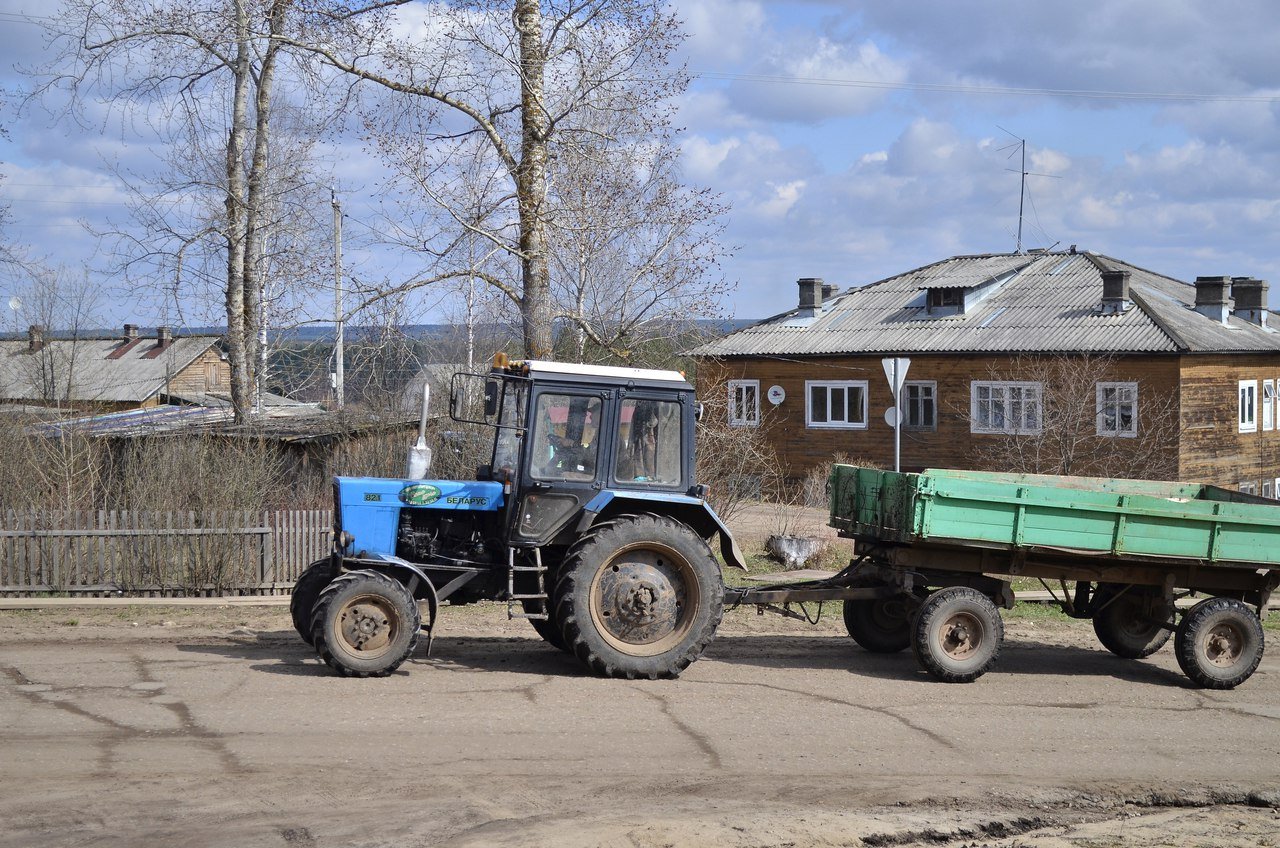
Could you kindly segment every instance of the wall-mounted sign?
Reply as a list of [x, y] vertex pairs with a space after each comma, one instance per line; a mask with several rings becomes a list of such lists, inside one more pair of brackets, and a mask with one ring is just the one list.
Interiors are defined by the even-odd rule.
[[785, 391], [780, 385], [772, 385], [767, 391], [767, 398], [769, 402], [776, 406], [784, 401], [786, 396]]

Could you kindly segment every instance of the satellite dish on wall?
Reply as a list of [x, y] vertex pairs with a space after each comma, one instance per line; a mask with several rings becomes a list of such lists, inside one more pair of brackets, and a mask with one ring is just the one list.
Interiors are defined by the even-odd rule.
[[9, 299], [8, 304], [10, 309], [15, 312], [21, 309], [22, 305], [21, 299], [17, 296], [13, 296]]
[[783, 402], [785, 398], [785, 391], [780, 385], [772, 385], [767, 391], [766, 398], [775, 406]]

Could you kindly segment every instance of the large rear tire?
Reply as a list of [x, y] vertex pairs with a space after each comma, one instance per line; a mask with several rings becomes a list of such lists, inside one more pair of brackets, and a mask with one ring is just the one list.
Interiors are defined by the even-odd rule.
[[914, 626], [912, 646], [917, 661], [930, 675], [944, 682], [963, 683], [974, 681], [992, 667], [998, 658], [1004, 632], [1002, 621], [993, 601], [971, 587], [953, 586], [936, 591], [922, 605]]
[[302, 572], [297, 581], [290, 598], [290, 612], [293, 625], [301, 638], [309, 645], [315, 646], [311, 625], [314, 605], [324, 587], [330, 582], [331, 572], [331, 562], [328, 558], [313, 563]]
[[1258, 616], [1243, 602], [1233, 598], [1215, 597], [1200, 602], [1185, 614], [1175, 636], [1175, 654], [1182, 671], [1198, 686], [1211, 689], [1232, 689], [1247, 680], [1260, 664], [1264, 649], [1264, 632]]
[[314, 607], [312, 625], [314, 645], [320, 658], [332, 669], [343, 676], [360, 677], [387, 676], [406, 660], [416, 645], [421, 624], [420, 612], [414, 599], [404, 585], [390, 577], [375, 571], [355, 571], [341, 575], [323, 589]]
[[561, 651], [572, 654], [573, 652], [565, 641], [559, 623], [554, 614], [552, 605], [539, 600], [524, 600], [521, 605], [526, 614], [545, 614], [547, 618], [529, 618], [528, 621], [540, 637], [550, 645]]
[[1124, 586], [1116, 584], [1098, 584], [1094, 602], [1100, 609], [1093, 617], [1093, 626], [1100, 643], [1114, 654], [1127, 659], [1140, 659], [1154, 654], [1173, 636], [1174, 609], [1150, 590], [1131, 586], [1126, 592]]
[[587, 667], [600, 676], [624, 678], [673, 678], [701, 655], [722, 619], [724, 589], [719, 567], [706, 542], [688, 526], [668, 517], [647, 514], [619, 516], [598, 525], [576, 542], [567, 554], [554, 594], [555, 611], [565, 643]]

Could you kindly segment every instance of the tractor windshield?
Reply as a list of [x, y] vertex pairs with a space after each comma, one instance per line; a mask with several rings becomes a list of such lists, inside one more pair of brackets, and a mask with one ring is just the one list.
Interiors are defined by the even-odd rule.
[[492, 467], [495, 473], [505, 471], [509, 479], [513, 478], [519, 465], [520, 450], [529, 391], [526, 383], [514, 380], [506, 380], [504, 385], [496, 433]]

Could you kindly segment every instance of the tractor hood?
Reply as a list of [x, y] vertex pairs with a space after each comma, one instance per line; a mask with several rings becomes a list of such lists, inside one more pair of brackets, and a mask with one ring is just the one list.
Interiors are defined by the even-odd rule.
[[434, 509], [496, 511], [504, 504], [502, 483], [487, 481], [416, 480], [359, 477], [336, 477], [336, 483], [338, 492], [339, 508], [345, 512], [352, 507], [371, 507], [375, 505], [398, 508], [403, 507]]

